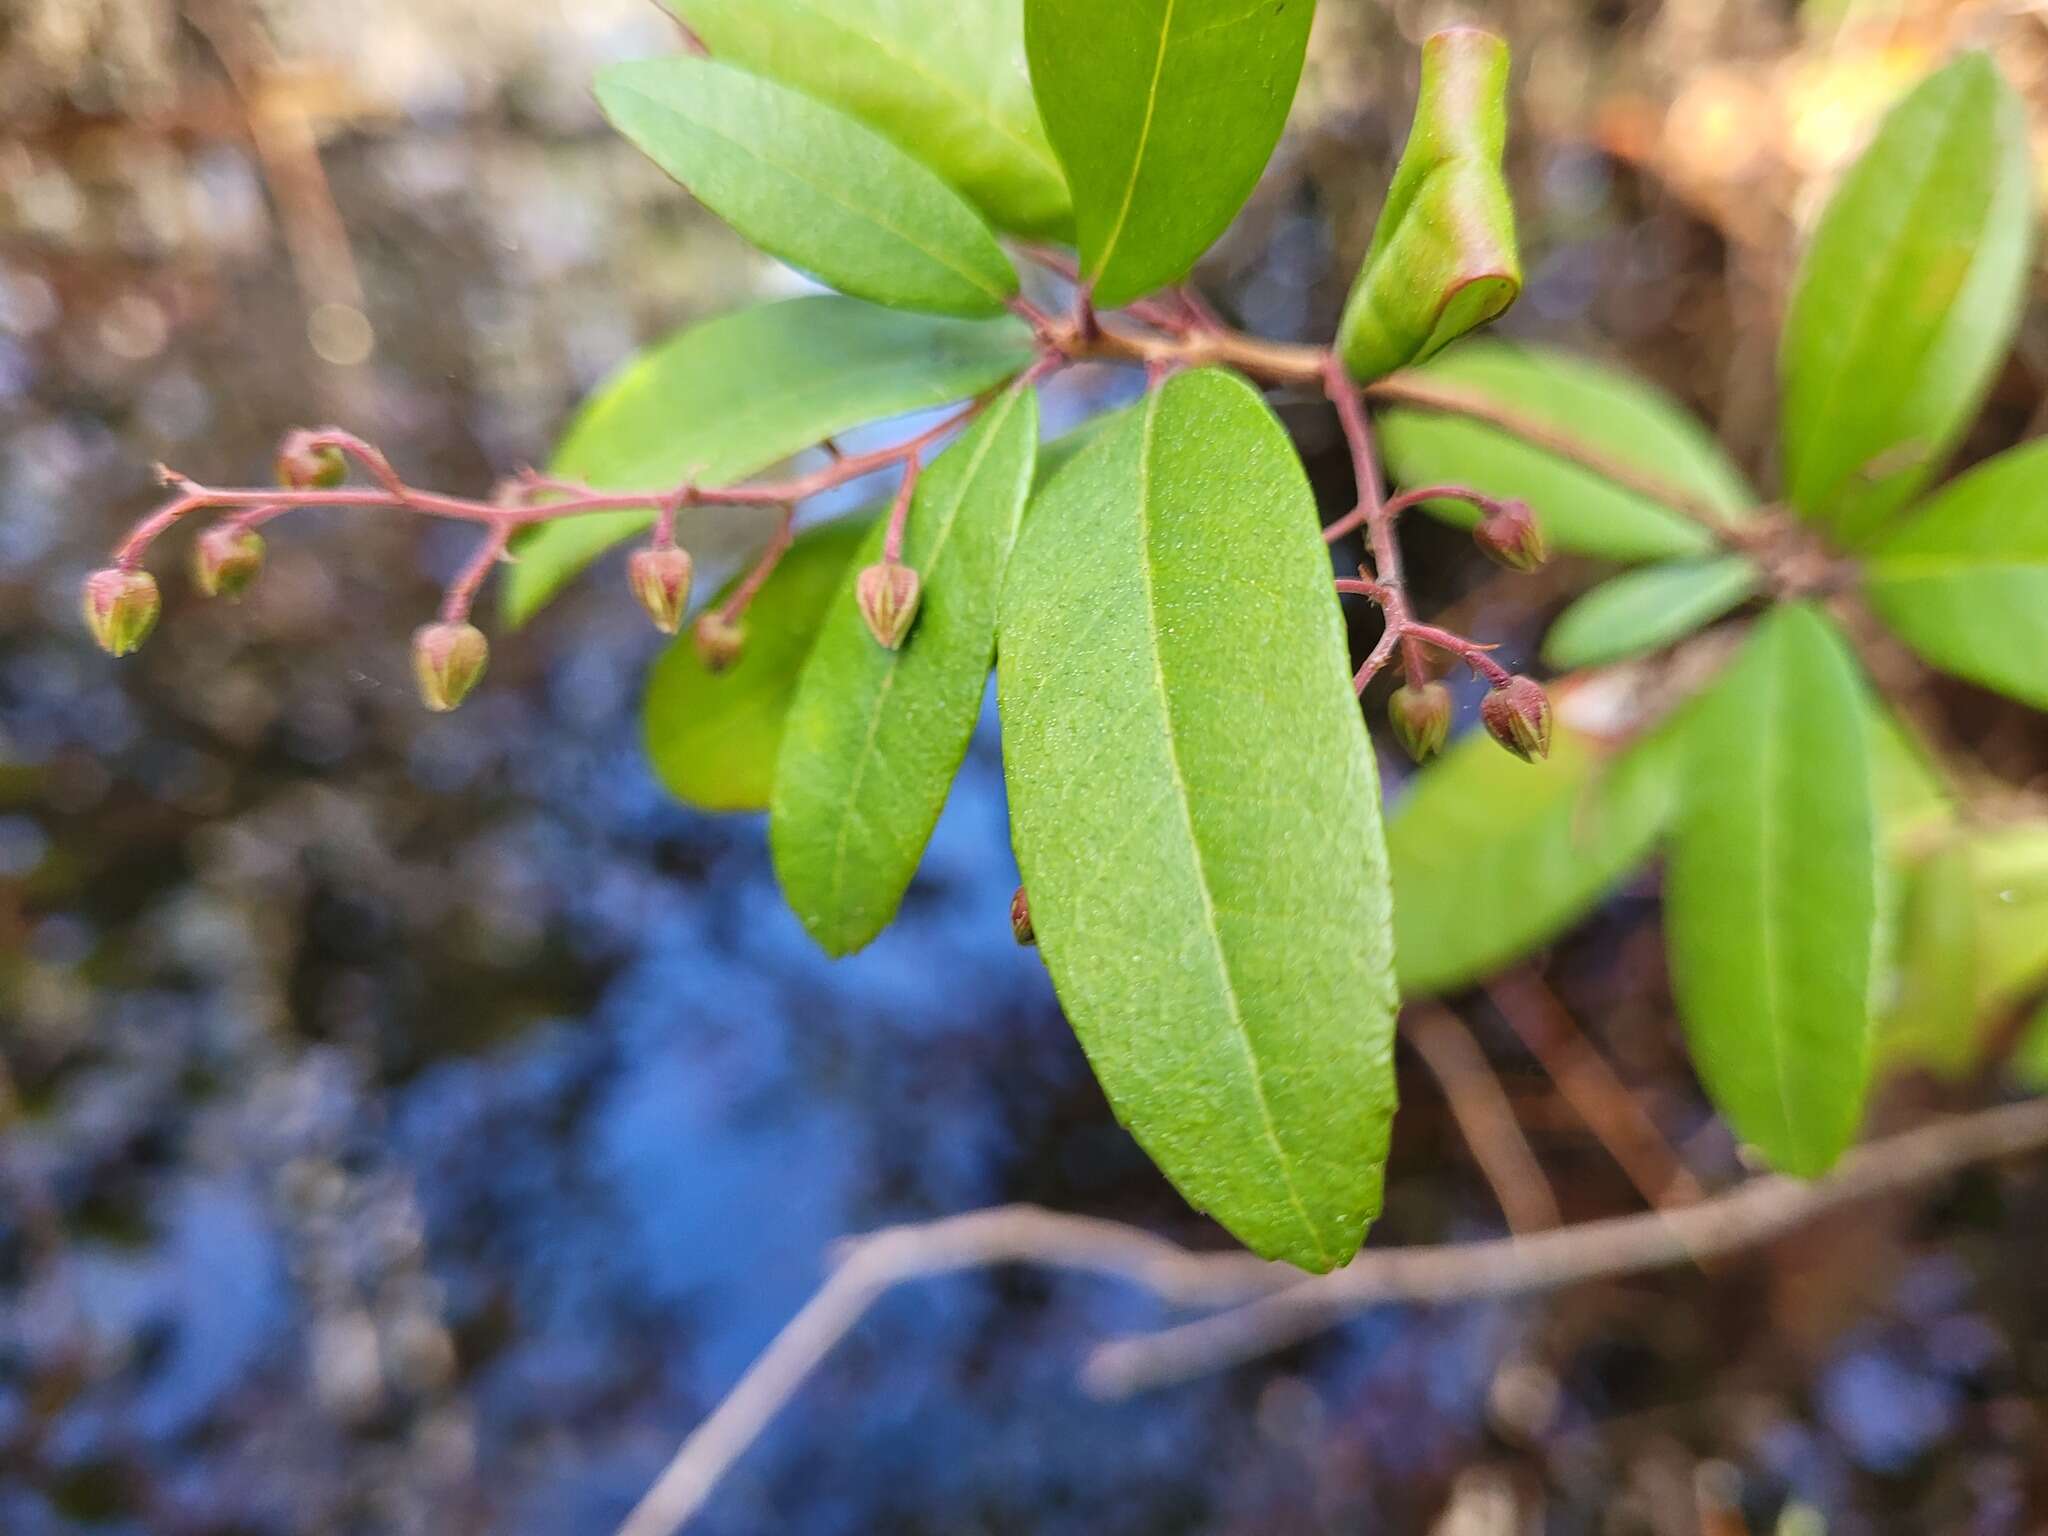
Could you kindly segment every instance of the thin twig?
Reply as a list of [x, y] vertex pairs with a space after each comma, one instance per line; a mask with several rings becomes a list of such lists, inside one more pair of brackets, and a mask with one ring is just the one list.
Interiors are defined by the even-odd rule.
[[1767, 1177], [1669, 1215], [1654, 1212], [1493, 1241], [1365, 1252], [1346, 1270], [1304, 1283], [1297, 1271], [1238, 1252], [1199, 1254], [1125, 1225], [1024, 1207], [1006, 1207], [876, 1232], [842, 1245], [840, 1265], [711, 1414], [692, 1431], [652, 1489], [620, 1527], [617, 1536], [671, 1536], [700, 1510], [719, 1481], [880, 1295], [902, 1282], [1016, 1263], [1120, 1278], [1181, 1307], [1236, 1307], [1186, 1327], [1111, 1343], [1095, 1351], [1083, 1382], [1097, 1394], [1120, 1395], [1219, 1369], [1291, 1344], [1373, 1304], [1398, 1300], [1433, 1303], [1503, 1296], [1631, 1275], [1761, 1245], [1833, 1209], [1930, 1181], [1969, 1165], [2048, 1148], [2048, 1098], [1974, 1112], [1852, 1151], [1831, 1178], [1812, 1184]]
[[1443, 1092], [1458, 1129], [1493, 1192], [1512, 1231], [1519, 1234], [1558, 1227], [1561, 1218], [1557, 1200], [1483, 1051], [1457, 1016], [1441, 1006], [1426, 1004], [1412, 1006], [1404, 1016], [1405, 1034]]

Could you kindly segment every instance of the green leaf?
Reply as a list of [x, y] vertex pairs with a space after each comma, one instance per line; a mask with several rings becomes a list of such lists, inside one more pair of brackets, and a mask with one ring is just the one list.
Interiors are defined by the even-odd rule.
[[1987, 55], [1970, 52], [1923, 82], [1888, 114], [1874, 140], [1833, 194], [1809, 244], [1791, 299], [1781, 345], [1785, 479], [1790, 502], [1847, 544], [1864, 541], [1902, 508], [1943, 462], [1974, 415], [2011, 340], [2030, 267], [2035, 211], [2023, 109]]
[[1072, 188], [1083, 272], [1094, 279], [1096, 301], [1107, 308], [1122, 304], [1181, 279], [1232, 220], [1259, 179], [1283, 128], [1301, 72], [1315, 2], [1307, 0], [1025, 0], [1025, 43], [1038, 105]]
[[1421, 85], [1413, 126], [1377, 224], [1371, 246], [1343, 314], [1336, 345], [1352, 376], [1367, 381], [1426, 359], [1460, 336], [1502, 313], [1519, 294], [1522, 280], [1512, 207], [1503, 173], [1509, 57], [1506, 42], [1478, 28], [1458, 27], [1432, 34], [1423, 45]]
[[2011, 1064], [2012, 1076], [2019, 1085], [2034, 1092], [2048, 1091], [2048, 1001], [2044, 1001], [2023, 1030]]
[[1884, 621], [1933, 665], [2048, 710], [2048, 442], [2033, 442], [2000, 455], [1943, 489], [1906, 523], [1874, 546], [1864, 569], [1865, 591]]
[[[1416, 372], [1419, 379], [1477, 397], [1668, 482], [1726, 516], [1740, 517], [1756, 498], [1699, 423], [1659, 391], [1625, 375], [1554, 350], [1477, 341], [1455, 348]], [[1391, 473], [1401, 485], [1458, 484], [1498, 497], [1521, 497], [1535, 509], [1553, 548], [1622, 561], [1664, 560], [1719, 552], [1710, 534], [1696, 523], [1565, 459], [1467, 417], [1400, 407], [1381, 417], [1383, 447]], [[1466, 503], [1445, 501], [1427, 504], [1433, 515], [1466, 526], [1477, 516]]]
[[891, 921], [916, 871], [975, 727], [993, 655], [1000, 586], [1033, 479], [1039, 420], [1033, 392], [1012, 389], [920, 479], [909, 516], [902, 559], [922, 576], [922, 597], [915, 626], [900, 651], [879, 646], [858, 610], [851, 578], [881, 555], [886, 525], [873, 529], [835, 599], [799, 683], [782, 741], [772, 801], [771, 844], [776, 869], [789, 903], [819, 944], [836, 956], [869, 943]]
[[1347, 1261], [1379, 1207], [1395, 1089], [1392, 1056], [1395, 986], [1376, 767], [1351, 690], [1348, 651], [1308, 483], [1287, 437], [1250, 385], [1212, 369], [1179, 376], [1113, 423], [1052, 482], [1028, 514], [1004, 594], [997, 662], [1014, 841], [1041, 949], [1061, 1001], [1116, 1111], [1179, 1190], [1259, 1253], [1322, 1271]]
[[1877, 1044], [1885, 1068], [1920, 1066], [1951, 1080], [1973, 1068], [1980, 1050], [1977, 1036], [1979, 948], [1976, 882], [1968, 843], [1955, 842], [1930, 854], [1906, 875], [1897, 930], [1895, 995], [1881, 1022]]
[[1619, 756], [1609, 756], [1594, 739], [1560, 721], [1554, 724], [1550, 757], [1527, 764], [1511, 756], [1482, 731], [1469, 731], [1439, 759], [1418, 773], [1390, 818], [1387, 835], [1393, 870], [1396, 946], [1402, 990], [1409, 997], [1446, 994], [1497, 973], [1563, 935], [1648, 858], [1676, 803], [1674, 736], [1660, 731]]
[[2048, 824], [2035, 822], [2000, 828], [1973, 841], [1972, 866], [1978, 881], [1979, 982], [1981, 1004], [1987, 1007], [2006, 1007], [2038, 990], [2048, 978]]
[[1065, 237], [1072, 227], [1071, 198], [1035, 105], [1024, 57], [1022, 0], [666, 0], [717, 57], [805, 92], [854, 116], [927, 165], [967, 195], [997, 227], [1039, 237]]
[[851, 295], [902, 308], [965, 316], [996, 316], [1019, 287], [1016, 273], [982, 216], [934, 171], [855, 118], [786, 86], [711, 60], [684, 57], [633, 62], [609, 68], [599, 75], [596, 96], [615, 127], [705, 204], [763, 250]]
[[[693, 476], [708, 486], [732, 484], [862, 423], [941, 405], [980, 393], [1030, 365], [1030, 333], [1017, 321], [973, 322], [905, 314], [828, 294], [767, 304], [711, 319], [684, 331], [635, 358], [594, 394], [571, 424], [551, 467], [556, 475], [619, 491], [672, 487]], [[523, 624], [599, 554], [652, 526], [652, 513], [592, 514], [543, 525], [519, 543], [501, 598], [507, 623]], [[768, 529], [760, 508], [685, 509], [677, 524], [680, 541], [707, 571], [760, 545]]]
[[1736, 1132], [1784, 1171], [1810, 1177], [1826, 1171], [1851, 1142], [1860, 1123], [1871, 1060], [1871, 989], [1878, 881], [1867, 706], [1861, 678], [1840, 637], [1812, 607], [1778, 607], [1761, 621], [1738, 659], [1697, 708], [1685, 733], [1683, 791], [1667, 876], [1667, 932], [1674, 990], [1693, 1055], [1709, 1094]]
[[1566, 670], [1603, 665], [1657, 651], [1726, 615], [1754, 594], [1759, 574], [1747, 559], [1734, 557], [1666, 563], [1625, 572], [1584, 594], [1555, 621], [1544, 641], [1543, 658], [1553, 669]]
[[719, 812], [768, 809], [781, 737], [798, 678], [834, 596], [868, 534], [872, 518], [866, 515], [823, 525], [800, 536], [755, 597], [744, 618], [746, 644], [739, 662], [720, 674], [705, 668], [688, 633], [671, 645], [652, 669], [644, 709], [644, 738], [657, 776], [680, 800]]

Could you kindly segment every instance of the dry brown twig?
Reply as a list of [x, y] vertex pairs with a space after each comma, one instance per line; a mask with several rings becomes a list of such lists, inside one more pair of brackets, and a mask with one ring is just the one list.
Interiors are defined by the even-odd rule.
[[1223, 1308], [1203, 1320], [1101, 1345], [1084, 1365], [1082, 1383], [1097, 1396], [1122, 1396], [1195, 1377], [1290, 1346], [1374, 1305], [1395, 1301], [1428, 1304], [1511, 1296], [1591, 1281], [1611, 1280], [1752, 1249], [1851, 1203], [1913, 1188], [1972, 1165], [2048, 1148], [2048, 1098], [1958, 1116], [1857, 1148], [1822, 1182], [1763, 1177], [1681, 1209], [1644, 1213], [1489, 1241], [1367, 1251], [1344, 1270], [1312, 1279], [1241, 1252], [1198, 1254], [1123, 1224], [1013, 1206], [883, 1230], [844, 1243], [836, 1269], [711, 1414], [696, 1427], [616, 1536], [672, 1536], [698, 1512], [723, 1477], [830, 1352], [886, 1291], [908, 1281], [1017, 1263], [1129, 1280], [1176, 1306]]

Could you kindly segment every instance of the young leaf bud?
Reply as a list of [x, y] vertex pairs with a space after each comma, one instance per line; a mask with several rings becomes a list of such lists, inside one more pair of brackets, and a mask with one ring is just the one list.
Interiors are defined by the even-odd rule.
[[347, 475], [347, 460], [339, 449], [331, 445], [315, 446], [314, 434], [298, 428], [287, 435], [280, 446], [275, 466], [278, 484], [294, 490], [332, 489], [340, 485]]
[[921, 597], [921, 581], [915, 570], [898, 562], [886, 560], [862, 569], [857, 579], [856, 594], [861, 613], [875, 639], [885, 648], [895, 650], [901, 647], [916, 617]]
[[83, 614], [96, 643], [110, 655], [121, 658], [137, 650], [152, 630], [161, 612], [160, 592], [154, 579], [147, 571], [108, 567], [93, 572], [83, 585]]
[[1404, 684], [1395, 689], [1388, 699], [1388, 718], [1396, 738], [1414, 762], [1423, 763], [1441, 751], [1447, 739], [1453, 715], [1453, 705], [1450, 693], [1442, 683], [1432, 681], [1420, 685]]
[[1010, 908], [1010, 919], [1014, 937], [1020, 946], [1035, 946], [1037, 941], [1025, 887], [1019, 886], [1013, 896]]
[[1552, 725], [1551, 707], [1544, 689], [1530, 678], [1516, 675], [1485, 695], [1481, 708], [1482, 721], [1489, 733], [1505, 748], [1527, 762], [1548, 756]]
[[671, 635], [678, 633], [689, 599], [692, 577], [692, 562], [687, 552], [675, 547], [642, 549], [633, 553], [628, 562], [628, 579], [634, 595], [661, 633]]
[[744, 651], [746, 635], [742, 625], [726, 620], [716, 609], [703, 613], [693, 628], [693, 639], [699, 657], [706, 669], [714, 674], [726, 671], [740, 660]]
[[482, 679], [488, 660], [488, 643], [482, 632], [469, 623], [438, 622], [420, 627], [413, 637], [413, 664], [419, 691], [428, 710], [443, 712], [455, 709]]
[[193, 580], [205, 596], [238, 597], [261, 571], [265, 553], [265, 541], [253, 530], [220, 523], [202, 532], [193, 544]]
[[1509, 500], [1501, 503], [1475, 527], [1473, 536], [1480, 549], [1495, 562], [1509, 569], [1525, 573], [1537, 569], [1547, 559], [1547, 545], [1540, 526], [1531, 508], [1522, 500]]

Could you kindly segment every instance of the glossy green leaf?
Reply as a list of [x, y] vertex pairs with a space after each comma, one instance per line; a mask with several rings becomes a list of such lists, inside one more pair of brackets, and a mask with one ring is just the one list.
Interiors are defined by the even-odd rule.
[[[1699, 423], [1659, 391], [1628, 376], [1558, 351], [1474, 340], [1417, 369], [1418, 378], [1509, 410], [1668, 482], [1726, 516], [1740, 516], [1756, 498]], [[1454, 414], [1400, 407], [1382, 416], [1382, 444], [1390, 471], [1400, 485], [1458, 484], [1498, 497], [1521, 497], [1535, 509], [1553, 548], [1622, 561], [1659, 560], [1717, 553], [1713, 538], [1694, 522], [1567, 460], [1491, 427]], [[1475, 520], [1471, 508], [1463, 502], [1434, 502], [1427, 510], [1461, 526]]]
[[902, 559], [922, 576], [923, 594], [915, 625], [900, 651], [879, 646], [857, 608], [852, 580], [860, 568], [880, 558], [886, 526], [874, 528], [831, 607], [802, 676], [782, 740], [772, 803], [771, 842], [775, 868], [791, 907], [827, 952], [844, 955], [869, 943], [891, 921], [916, 870], [974, 730], [993, 657], [1000, 587], [1032, 482], [1038, 432], [1036, 394], [1012, 389], [921, 478], [909, 516]]
[[1061, 170], [1038, 114], [1024, 57], [1022, 0], [665, 0], [718, 58], [784, 83], [853, 115], [932, 168], [974, 202], [991, 222], [1003, 229], [1040, 237], [1065, 236], [1071, 227], [1071, 202]]
[[1887, 624], [1933, 665], [2048, 710], [2048, 443], [2035, 441], [1998, 456], [1947, 486], [1896, 531], [1876, 543], [1865, 566], [1865, 588], [1873, 607]]
[[1402, 990], [1407, 996], [1442, 995], [1496, 974], [1564, 934], [1649, 857], [1676, 804], [1675, 754], [1672, 735], [1662, 731], [1618, 756], [1609, 756], [1593, 739], [1558, 721], [1548, 759], [1524, 764], [1479, 730], [1469, 731], [1435, 762], [1418, 772], [1390, 819], [1387, 834], [1393, 870], [1396, 946]]
[[1182, 374], [1116, 421], [1056, 477], [1028, 513], [1003, 597], [998, 670], [1013, 837], [1041, 949], [1060, 999], [1117, 1113], [1181, 1191], [1259, 1253], [1322, 1271], [1347, 1261], [1379, 1207], [1395, 1089], [1391, 1056], [1396, 999], [1376, 767], [1350, 687], [1349, 657], [1307, 479], [1287, 437], [1252, 387], [1223, 372]]
[[1974, 414], [2011, 340], [2030, 266], [2035, 208], [2023, 108], [1988, 56], [1970, 52], [1926, 80], [1894, 108], [1831, 198], [1808, 246], [1788, 310], [1780, 357], [1786, 492], [1795, 506], [1849, 544], [1866, 539], [1907, 503], [1946, 458]]
[[1658, 651], [1731, 612], [1755, 592], [1757, 570], [1742, 556], [1664, 563], [1622, 573], [1581, 596], [1554, 622], [1544, 641], [1543, 654], [1546, 663], [1559, 671], [1598, 666]]
[[1302, 69], [1315, 0], [1025, 0], [1026, 45], [1037, 102], [1071, 186], [1083, 272], [1094, 279], [1097, 303], [1114, 307], [1181, 279], [1229, 224], [1253, 189], [1280, 136]]
[[1505, 41], [1478, 28], [1458, 27], [1432, 34], [1423, 44], [1420, 94], [1410, 135], [1389, 188], [1365, 261], [1344, 310], [1336, 344], [1352, 376], [1367, 381], [1429, 358], [1452, 341], [1503, 312], [1520, 292], [1522, 278], [1510, 197], [1503, 173], [1509, 57]]
[[659, 778], [679, 799], [705, 809], [724, 811], [764, 810], [769, 807], [782, 734], [801, 671], [851, 561], [869, 535], [871, 516], [825, 524], [800, 536], [749, 606], [745, 618], [746, 644], [740, 660], [721, 674], [705, 668], [687, 632], [659, 658], [650, 676], [643, 717], [645, 746]]
[[[656, 489], [694, 478], [714, 487], [744, 479], [853, 426], [974, 396], [1028, 367], [1032, 354], [1029, 332], [1016, 321], [973, 322], [906, 314], [827, 294], [739, 310], [689, 328], [632, 360], [592, 396], [569, 427], [551, 468], [555, 474], [612, 490]], [[506, 621], [522, 624], [602, 552], [652, 526], [652, 513], [592, 514], [542, 526], [520, 541], [502, 593]], [[758, 546], [767, 529], [759, 508], [686, 509], [679, 521], [679, 540], [707, 571]]]
[[858, 119], [784, 85], [708, 59], [681, 57], [620, 64], [600, 73], [595, 91], [614, 126], [705, 204], [763, 250], [848, 294], [907, 309], [965, 316], [996, 316], [1018, 288], [1017, 274], [981, 215], [935, 172]]
[[1871, 1059], [1871, 1000], [1878, 880], [1867, 708], [1862, 680], [1840, 637], [1814, 609], [1798, 604], [1775, 609], [1759, 623], [1741, 655], [1696, 709], [1684, 734], [1683, 790], [1667, 875], [1667, 932], [1674, 990], [1695, 1062], [1710, 1096], [1738, 1134], [1786, 1172], [1811, 1177], [1826, 1171], [1849, 1145], [1860, 1123]]

